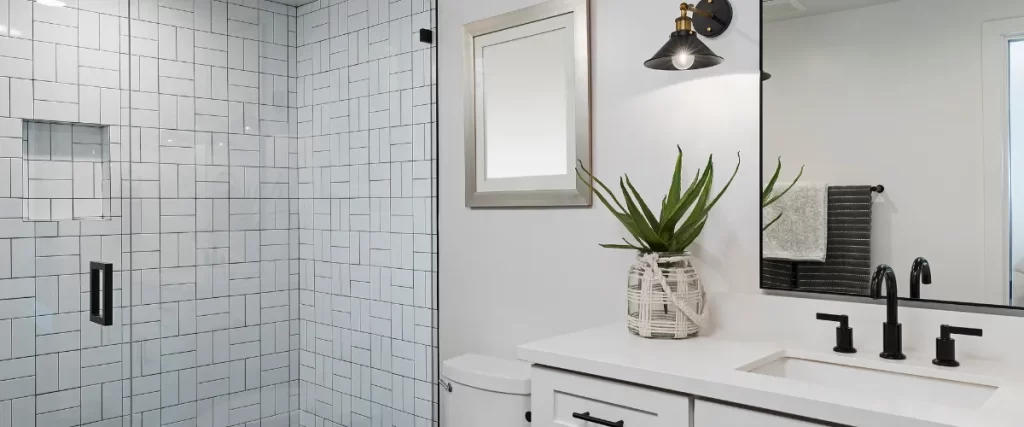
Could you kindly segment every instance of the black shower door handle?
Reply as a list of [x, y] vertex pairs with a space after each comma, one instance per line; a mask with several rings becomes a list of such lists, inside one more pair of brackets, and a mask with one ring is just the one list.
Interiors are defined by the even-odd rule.
[[[90, 318], [91, 322], [104, 326], [111, 326], [113, 323], [113, 264], [109, 263], [95, 262], [90, 262], [90, 294], [89, 298], [90, 304]], [[103, 288], [101, 293], [101, 279]], [[102, 298], [102, 309], [101, 306], [101, 296]]]

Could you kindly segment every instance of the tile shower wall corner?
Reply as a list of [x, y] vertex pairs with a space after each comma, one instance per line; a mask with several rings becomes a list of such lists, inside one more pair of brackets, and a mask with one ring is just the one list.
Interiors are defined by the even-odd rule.
[[[57, 8], [24, 0], [0, 0], [0, 427], [131, 426], [293, 426], [299, 424], [299, 310], [300, 204], [296, 61], [296, 8], [261, 0], [65, 0], [67, 7]], [[24, 222], [22, 217], [23, 177], [22, 119], [110, 125], [111, 213], [107, 220]], [[88, 321], [87, 266], [96, 259], [115, 263], [115, 324], [105, 329]]]
[[322, 0], [298, 7], [297, 80], [300, 253], [300, 425], [309, 427], [360, 426], [436, 426], [438, 408], [435, 383], [436, 339], [436, 213], [435, 77], [436, 49], [418, 40], [419, 28], [435, 29], [436, 2], [429, 0]]

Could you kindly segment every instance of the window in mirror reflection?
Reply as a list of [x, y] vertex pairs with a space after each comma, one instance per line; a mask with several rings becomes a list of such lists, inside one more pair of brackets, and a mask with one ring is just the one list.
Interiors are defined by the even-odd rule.
[[1009, 113], [1010, 168], [1009, 166], [1011, 203], [1010, 209], [1011, 225], [1011, 251], [1010, 298], [1018, 306], [1024, 290], [1015, 287], [1024, 285], [1024, 40], [1012, 40], [1009, 45]]

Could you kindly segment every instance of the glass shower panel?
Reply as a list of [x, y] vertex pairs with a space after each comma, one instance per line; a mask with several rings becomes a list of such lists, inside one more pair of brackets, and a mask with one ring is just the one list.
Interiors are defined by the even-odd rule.
[[288, 120], [294, 115], [289, 106], [289, 40], [294, 39], [295, 8], [270, 2], [201, 0], [133, 2], [129, 15], [131, 142], [131, 367], [132, 425], [291, 426], [298, 392], [292, 381], [297, 364], [297, 334], [291, 302], [296, 299], [298, 233], [292, 227], [290, 182], [295, 176], [290, 163], [295, 146]]
[[128, 136], [126, 91], [129, 73], [127, 59], [127, 1], [35, 2], [24, 0], [0, 0], [0, 425], [26, 427], [95, 425], [100, 426], [126, 425], [129, 406], [129, 329], [127, 321], [129, 296], [128, 253], [130, 205], [125, 197], [126, 182], [122, 180]]

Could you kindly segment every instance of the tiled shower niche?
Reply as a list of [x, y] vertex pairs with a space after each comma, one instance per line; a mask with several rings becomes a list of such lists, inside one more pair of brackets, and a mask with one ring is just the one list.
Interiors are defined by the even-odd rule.
[[23, 149], [24, 157], [22, 170], [23, 216], [26, 221], [97, 220], [109, 219], [111, 212], [111, 173], [110, 130], [107, 126], [72, 123], [33, 121], [25, 120], [23, 127]]

